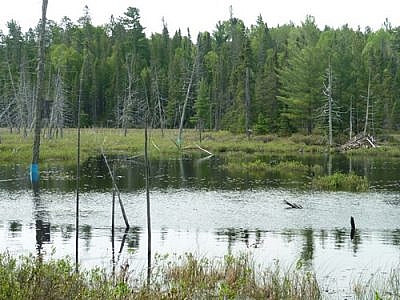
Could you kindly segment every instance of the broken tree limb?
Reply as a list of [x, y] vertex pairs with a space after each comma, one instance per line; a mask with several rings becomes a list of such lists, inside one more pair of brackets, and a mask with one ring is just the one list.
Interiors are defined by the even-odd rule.
[[213, 155], [213, 153], [203, 148], [196, 144], [194, 144], [198, 147], [197, 148], [206, 153], [210, 155]]
[[159, 147], [158, 147], [156, 143], [155, 145], [155, 143], [152, 139], [151, 142], [154, 148], [155, 148], [160, 152], [161, 151]]
[[373, 148], [376, 148], [375, 144], [373, 144], [373, 142], [368, 138], [370, 137], [366, 137], [366, 139]]
[[122, 214], [125, 222], [126, 228], [129, 229], [130, 227], [126, 214], [122, 200], [120, 194], [120, 192], [117, 185], [112, 171], [110, 167], [107, 159], [105, 154], [104, 153], [103, 148], [101, 151], [106, 165], [108, 169], [110, 177], [111, 177], [114, 189], [118, 197], [119, 202], [121, 209]]
[[196, 144], [195, 143], [195, 147], [191, 146], [184, 147], [182, 150], [200, 150], [211, 156], [215, 155], [211, 152], [203, 148]]

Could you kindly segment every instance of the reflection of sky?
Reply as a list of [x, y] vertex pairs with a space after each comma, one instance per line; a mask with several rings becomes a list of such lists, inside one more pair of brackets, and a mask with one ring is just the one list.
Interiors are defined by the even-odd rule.
[[[271, 266], [277, 261], [286, 268], [294, 267], [299, 259], [308, 260], [303, 264], [314, 269], [328, 289], [347, 290], [352, 282], [365, 275], [398, 266], [400, 262], [400, 226], [398, 219], [400, 208], [396, 203], [397, 193], [374, 193], [354, 194], [350, 193], [300, 192], [282, 190], [220, 191], [169, 190], [152, 192], [152, 241], [153, 253], [168, 254], [191, 252], [201, 257], [220, 258], [229, 253], [238, 254], [243, 251], [251, 253], [258, 265]], [[21, 191], [12, 196], [0, 190], [0, 251], [9, 250], [11, 254], [36, 253], [36, 218], [45, 217], [50, 224], [50, 242], [44, 242], [42, 252], [49, 255], [55, 247], [55, 257], [75, 256], [75, 194], [42, 193], [34, 202], [30, 191]], [[87, 267], [98, 266], [109, 268], [112, 259], [111, 232], [111, 193], [83, 193], [81, 197], [81, 209], [79, 253], [82, 264]], [[145, 270], [147, 254], [145, 195], [141, 192], [121, 195], [132, 227], [128, 234], [121, 256], [118, 253], [123, 235], [123, 220], [117, 205], [115, 249], [120, 264], [128, 260], [131, 267], [137, 271]], [[285, 209], [284, 199], [304, 205], [304, 210]], [[357, 230], [355, 240], [350, 241], [350, 216], [354, 216]]]

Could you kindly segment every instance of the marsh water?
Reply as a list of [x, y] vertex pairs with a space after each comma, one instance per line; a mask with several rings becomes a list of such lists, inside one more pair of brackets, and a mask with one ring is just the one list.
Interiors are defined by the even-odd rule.
[[[325, 295], [332, 298], [346, 296], [351, 298], [351, 285], [372, 275], [386, 274], [400, 265], [400, 163], [398, 159], [362, 157], [322, 156], [284, 158], [298, 160], [310, 167], [309, 171], [295, 176], [275, 173], [254, 174], [248, 173], [234, 174], [222, 167], [223, 159], [216, 157], [187, 157], [151, 161], [152, 253], [178, 255], [190, 252], [202, 257], [221, 258], [227, 254], [249, 253], [258, 265], [268, 267], [278, 263], [285, 269], [293, 268], [299, 263], [315, 271]], [[16, 255], [30, 253], [56, 257], [75, 256], [75, 167], [43, 164], [41, 168], [40, 188], [34, 192], [29, 181], [26, 166], [16, 165], [0, 165], [0, 249]], [[109, 161], [115, 168], [115, 175], [131, 228], [126, 233], [122, 216], [117, 203], [116, 212], [116, 231], [113, 241], [111, 231], [112, 184], [105, 162], [100, 158], [92, 158], [83, 164], [81, 180], [79, 241], [80, 262], [85, 267], [99, 266], [109, 268], [115, 261], [117, 265], [128, 261], [133, 271], [144, 271], [147, 260], [146, 202], [142, 158], [114, 158]], [[309, 187], [316, 170], [321, 174], [350, 171], [368, 178], [371, 191], [362, 193], [317, 191]], [[356, 228], [354, 239], [350, 238], [350, 216], [355, 218]], [[288, 209], [283, 200], [303, 205], [303, 209]], [[279, 157], [265, 157], [266, 161], [275, 164]]]

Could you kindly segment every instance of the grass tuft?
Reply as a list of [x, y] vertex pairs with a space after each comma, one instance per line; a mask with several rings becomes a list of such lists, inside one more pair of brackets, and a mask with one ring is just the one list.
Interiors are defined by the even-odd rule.
[[324, 190], [336, 191], [340, 190], [340, 191], [363, 192], [368, 191], [369, 185], [367, 178], [362, 176], [357, 175], [353, 173], [347, 174], [337, 172], [332, 175], [318, 177], [314, 178], [312, 183], [314, 188]]

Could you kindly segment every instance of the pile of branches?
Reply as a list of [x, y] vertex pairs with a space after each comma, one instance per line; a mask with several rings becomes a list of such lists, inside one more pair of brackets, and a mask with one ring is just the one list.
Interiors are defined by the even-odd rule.
[[351, 139], [340, 147], [340, 151], [346, 151], [354, 149], [363, 148], [376, 148], [375, 138], [372, 136], [362, 133], [360, 133]]

